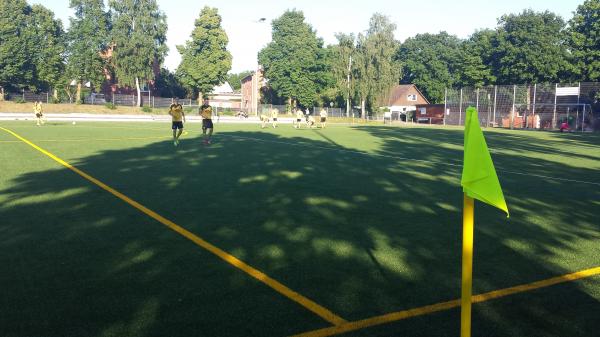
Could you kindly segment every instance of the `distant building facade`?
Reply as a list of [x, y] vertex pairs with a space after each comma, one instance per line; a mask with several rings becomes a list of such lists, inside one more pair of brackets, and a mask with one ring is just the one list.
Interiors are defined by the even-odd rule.
[[258, 70], [242, 79], [241, 82], [241, 110], [249, 114], [257, 114], [260, 97], [261, 89], [265, 86], [264, 73], [262, 67], [259, 66]]

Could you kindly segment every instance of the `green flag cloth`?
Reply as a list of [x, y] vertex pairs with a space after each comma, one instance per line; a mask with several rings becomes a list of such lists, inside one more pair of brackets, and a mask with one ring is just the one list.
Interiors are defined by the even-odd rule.
[[481, 201], [498, 208], [506, 212], [508, 217], [509, 213], [497, 175], [478, 119], [477, 110], [470, 106], [466, 111], [464, 142], [464, 158], [461, 184], [463, 191], [470, 197]]

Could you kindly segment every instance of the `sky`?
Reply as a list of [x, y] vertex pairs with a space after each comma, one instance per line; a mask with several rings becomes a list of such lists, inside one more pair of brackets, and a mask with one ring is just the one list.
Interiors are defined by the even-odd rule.
[[[222, 25], [229, 37], [228, 49], [233, 57], [231, 72], [237, 73], [246, 70], [257, 69], [257, 52], [271, 41], [271, 21], [280, 16], [289, 8], [303, 11], [307, 21], [327, 45], [336, 43], [335, 32], [356, 33], [367, 30], [370, 16], [376, 12], [386, 15], [397, 25], [395, 36], [400, 42], [419, 33], [434, 33], [445, 31], [464, 39], [478, 29], [496, 28], [498, 18], [504, 14], [518, 13], [525, 9], [539, 11], [550, 10], [568, 21], [582, 0], [465, 0], [461, 1], [431, 0], [408, 1], [404, 0], [268, 0], [261, 1], [250, 0], [157, 0], [160, 8], [167, 16], [168, 31], [167, 38], [169, 53], [165, 60], [165, 66], [174, 72], [181, 59], [176, 47], [189, 39], [195, 20], [204, 6], [216, 7], [223, 20]], [[36, 3], [41, 4], [52, 10], [67, 28], [73, 12], [68, 6], [70, 0], [29, 0], [30, 4]], [[259, 18], [266, 18], [265, 22], [260, 23]]]

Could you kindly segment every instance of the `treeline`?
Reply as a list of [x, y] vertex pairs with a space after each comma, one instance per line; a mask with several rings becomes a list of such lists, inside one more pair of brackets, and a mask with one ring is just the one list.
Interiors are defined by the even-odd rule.
[[264, 97], [277, 103], [298, 104], [304, 106], [334, 103], [338, 106], [358, 106], [369, 111], [385, 104], [390, 87], [398, 83], [415, 83], [433, 103], [443, 102], [445, 88], [466, 86], [479, 87], [494, 84], [512, 84], [556, 82], [598, 81], [600, 77], [600, 0], [587, 0], [577, 8], [569, 22], [549, 11], [541, 12], [526, 10], [518, 14], [509, 14], [501, 17], [496, 28], [476, 31], [466, 40], [444, 32], [436, 34], [419, 34], [401, 43], [394, 40], [393, 33], [396, 27], [387, 17], [380, 14], [373, 15], [366, 31], [357, 34], [337, 33], [337, 44], [324, 47], [322, 40], [305, 20], [302, 12], [294, 10], [286, 12], [272, 23], [272, 42], [259, 53], [259, 63], [264, 67], [270, 93]]
[[[287, 104], [291, 106], [333, 105], [343, 107], [357, 106], [364, 110], [371, 111], [386, 104], [389, 88], [398, 83], [414, 83], [434, 103], [443, 102], [445, 88], [468, 86], [479, 87], [492, 84], [514, 84], [552, 82], [598, 81], [600, 77], [600, 0], [586, 0], [575, 9], [573, 17], [566, 21], [552, 12], [536, 12], [529, 10], [500, 17], [496, 28], [478, 30], [465, 40], [444, 32], [436, 34], [419, 34], [402, 42], [394, 39], [395, 24], [384, 15], [374, 14], [365, 30], [358, 33], [337, 33], [337, 43], [326, 46], [299, 10], [288, 10], [272, 22], [272, 41], [258, 53], [259, 64], [263, 66], [267, 87], [262, 91], [265, 103]], [[79, 102], [82, 90], [100, 91], [107, 83], [137, 89], [139, 105], [139, 91], [151, 84], [156, 95], [200, 98], [227, 79], [238, 90], [240, 79], [250, 73], [228, 74], [231, 68], [231, 55], [227, 50], [228, 36], [221, 26], [221, 18], [216, 8], [203, 7], [187, 42], [176, 48], [183, 58], [176, 71], [172, 72], [162, 67], [166, 52], [166, 17], [154, 0], [110, 0], [106, 9], [103, 0], [70, 0], [70, 7], [74, 12], [67, 32], [51, 11], [40, 5], [30, 5], [24, 0], [0, 0], [0, 86], [2, 91], [26, 88], [33, 90], [52, 90], [56, 101], [65, 95]]]
[[110, 0], [106, 9], [103, 0], [70, 0], [69, 6], [74, 12], [67, 32], [53, 12], [41, 5], [30, 5], [24, 0], [0, 0], [0, 95], [0, 99], [4, 98], [5, 91], [22, 89], [52, 91], [55, 102], [67, 97], [71, 100], [81, 102], [83, 90], [101, 91], [106, 84], [137, 90], [138, 106], [141, 98], [140, 92], [151, 85], [155, 88], [155, 94], [166, 96], [201, 96], [223, 81], [231, 67], [231, 55], [226, 51], [227, 36], [220, 26], [221, 19], [216, 9], [205, 7], [196, 21], [190, 40], [177, 48], [182, 55], [182, 62], [175, 74], [162, 67], [168, 49], [166, 45], [166, 17], [155, 0]]

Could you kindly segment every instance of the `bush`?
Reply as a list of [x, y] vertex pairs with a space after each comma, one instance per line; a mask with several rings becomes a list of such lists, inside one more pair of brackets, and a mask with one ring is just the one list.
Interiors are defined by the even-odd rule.
[[22, 98], [18, 98], [18, 99], [14, 101], [19, 104], [23, 104], [27, 102]]
[[117, 108], [115, 104], [111, 102], [107, 102], [106, 104], [105, 102], [105, 107], [109, 109], [114, 110]]
[[147, 106], [143, 106], [142, 109], [143, 112], [148, 113], [150, 113], [154, 110], [151, 107]]
[[61, 103], [61, 99], [59, 98], [57, 98], [53, 97], [51, 101], [52, 104], [57, 104]]

